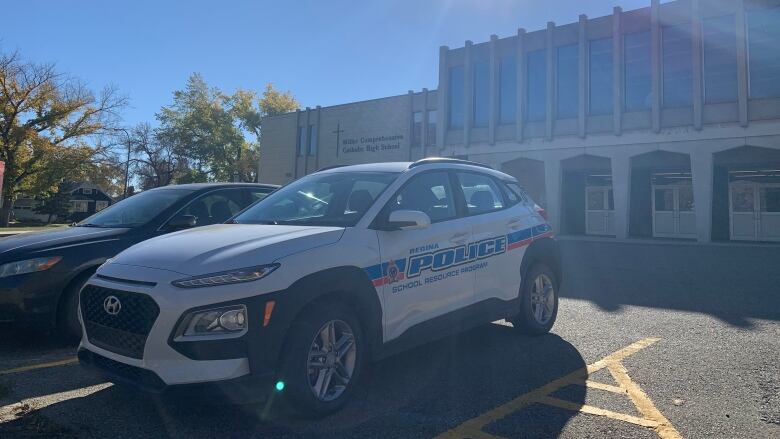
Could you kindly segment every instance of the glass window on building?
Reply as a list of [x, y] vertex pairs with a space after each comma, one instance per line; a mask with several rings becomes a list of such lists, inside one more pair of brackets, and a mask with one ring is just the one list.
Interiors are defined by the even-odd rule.
[[412, 142], [412, 147], [418, 147], [422, 145], [422, 133], [423, 117], [423, 113], [419, 111], [413, 113], [413, 119]]
[[308, 125], [308, 155], [312, 156], [317, 154], [317, 129], [316, 125]]
[[710, 103], [737, 101], [736, 35], [735, 22], [735, 15], [720, 16], [703, 20], [704, 62], [703, 70], [704, 82], [705, 102]]
[[556, 101], [558, 118], [573, 118], [577, 116], [579, 104], [579, 50], [578, 45], [572, 45], [562, 46], [557, 48], [557, 96]]
[[427, 136], [427, 145], [436, 145], [437, 110], [428, 110]]
[[449, 91], [448, 128], [455, 129], [463, 128], [464, 124], [464, 107], [465, 103], [464, 98], [464, 66], [450, 67], [449, 74]]
[[611, 114], [613, 110], [613, 41], [611, 37], [603, 39], [593, 40], [589, 42], [589, 114], [594, 115]]
[[297, 132], [297, 137], [296, 144], [297, 148], [297, 153], [300, 157], [304, 155], [304, 128], [303, 126], [299, 126]]
[[545, 50], [538, 50], [527, 53], [527, 113], [526, 117], [528, 121], [542, 121], [546, 119], [547, 75], [547, 59]]
[[778, 43], [780, 39], [780, 8], [751, 10], [747, 12], [747, 19], [749, 52], [750, 98], [767, 98], [780, 97], [780, 47]]
[[473, 83], [474, 81], [473, 112], [473, 127], [487, 127], [489, 118], [489, 96], [490, 92], [489, 77], [489, 65], [485, 62], [478, 62], [473, 65], [474, 72]]
[[637, 111], [646, 110], [651, 107], [651, 62], [650, 31], [645, 31], [624, 35], [624, 78], [625, 82], [624, 103], [624, 107], [626, 111]]
[[499, 119], [501, 124], [508, 124], [515, 123], [517, 103], [517, 74], [516, 61], [514, 57], [508, 57], [500, 59], [499, 70]]
[[681, 25], [664, 27], [662, 33], [663, 101], [664, 106], [671, 107], [689, 106], [692, 102], [692, 50], [691, 27], [690, 23]]

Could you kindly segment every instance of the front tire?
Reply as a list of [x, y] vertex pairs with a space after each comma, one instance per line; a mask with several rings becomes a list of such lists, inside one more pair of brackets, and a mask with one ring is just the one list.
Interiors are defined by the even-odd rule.
[[78, 318], [79, 296], [80, 291], [92, 275], [92, 272], [80, 276], [69, 284], [63, 293], [63, 297], [57, 311], [57, 327], [63, 337], [68, 340], [77, 341], [81, 339], [82, 333], [81, 325]]
[[546, 265], [542, 263], [536, 263], [529, 270], [522, 286], [520, 312], [510, 320], [514, 327], [524, 334], [533, 335], [541, 335], [549, 332], [556, 320], [558, 309], [558, 281], [553, 271]]
[[366, 349], [362, 329], [358, 320], [348, 308], [336, 305], [309, 307], [293, 324], [286, 348], [282, 368], [282, 378], [286, 383], [286, 393], [295, 408], [305, 415], [320, 417], [338, 410], [346, 403], [353, 392], [360, 377], [365, 360]]

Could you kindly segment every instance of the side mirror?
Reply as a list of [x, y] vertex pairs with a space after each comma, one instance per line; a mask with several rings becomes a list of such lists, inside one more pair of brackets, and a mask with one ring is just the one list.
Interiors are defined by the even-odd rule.
[[193, 215], [182, 215], [176, 217], [169, 221], [167, 225], [167, 229], [172, 230], [179, 230], [183, 229], [192, 228], [196, 226], [197, 222], [197, 217]]
[[398, 210], [390, 213], [388, 221], [389, 227], [394, 230], [413, 230], [424, 229], [430, 226], [431, 222], [430, 217], [424, 212], [412, 210]]

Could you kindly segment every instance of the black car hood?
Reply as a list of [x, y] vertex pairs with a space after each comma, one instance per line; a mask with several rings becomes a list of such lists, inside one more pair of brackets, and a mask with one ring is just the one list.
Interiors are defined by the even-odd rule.
[[104, 228], [82, 227], [64, 227], [59, 229], [39, 232], [24, 233], [0, 239], [0, 260], [5, 259], [14, 254], [53, 250], [60, 248], [77, 246], [102, 241], [117, 239], [132, 229], [125, 228]]

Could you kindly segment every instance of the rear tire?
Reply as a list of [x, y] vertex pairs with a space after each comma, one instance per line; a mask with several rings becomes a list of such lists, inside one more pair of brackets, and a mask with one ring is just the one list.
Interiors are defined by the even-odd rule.
[[556, 320], [558, 309], [558, 282], [554, 272], [546, 265], [542, 263], [536, 263], [529, 269], [522, 286], [520, 310], [519, 314], [510, 319], [514, 327], [522, 333], [530, 335], [541, 335], [549, 332]]
[[341, 305], [329, 305], [309, 307], [292, 325], [283, 357], [280, 379], [285, 382], [285, 393], [294, 407], [305, 416], [320, 417], [336, 411], [344, 406], [352, 394], [359, 380], [365, 361], [367, 347], [359, 321], [349, 309]]

